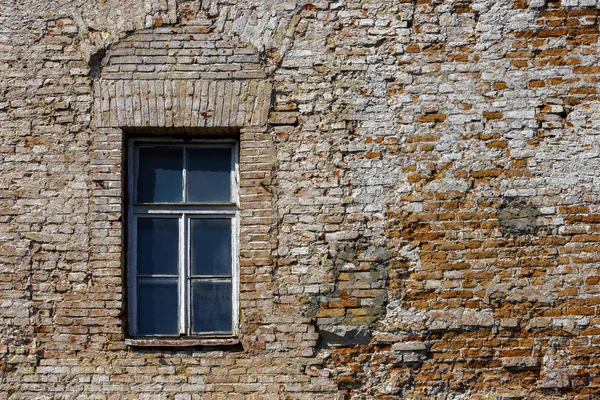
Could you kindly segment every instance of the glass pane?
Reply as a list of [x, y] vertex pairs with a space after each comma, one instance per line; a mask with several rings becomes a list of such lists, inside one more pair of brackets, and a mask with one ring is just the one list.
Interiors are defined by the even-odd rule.
[[209, 332], [231, 332], [232, 328], [232, 305], [231, 284], [231, 280], [223, 281], [193, 280], [192, 285], [192, 330], [194, 333]]
[[230, 196], [231, 148], [194, 148], [188, 149], [187, 158], [187, 201], [192, 202], [230, 202]]
[[139, 148], [139, 166], [137, 188], [138, 201], [143, 202], [182, 202], [182, 179], [183, 149], [169, 148]]
[[191, 254], [191, 270], [193, 275], [220, 275], [231, 276], [231, 219], [193, 219], [191, 222], [191, 241], [192, 245]]
[[138, 284], [138, 332], [140, 335], [163, 334], [178, 334], [178, 292], [177, 279], [151, 278], [149, 279], [139, 279]]
[[178, 219], [166, 218], [139, 218], [138, 223], [138, 274], [143, 275], [163, 274], [174, 275], [178, 275]]

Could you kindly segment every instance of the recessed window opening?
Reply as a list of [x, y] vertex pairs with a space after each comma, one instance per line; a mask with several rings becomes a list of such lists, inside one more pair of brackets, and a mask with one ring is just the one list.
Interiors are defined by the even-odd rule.
[[187, 337], [192, 336], [230, 336], [236, 333], [237, 321], [238, 277], [237, 256], [239, 216], [238, 191], [238, 142], [231, 139], [177, 140], [153, 138], [133, 138], [128, 140], [128, 269], [129, 333], [133, 336]]

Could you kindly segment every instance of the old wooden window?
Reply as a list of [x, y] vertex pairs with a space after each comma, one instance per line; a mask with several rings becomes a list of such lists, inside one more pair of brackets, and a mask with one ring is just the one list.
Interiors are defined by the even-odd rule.
[[129, 334], [135, 337], [166, 337], [231, 336], [236, 333], [237, 317], [237, 269], [238, 217], [237, 142], [229, 140], [213, 141], [163, 141], [155, 139], [131, 139], [129, 143], [128, 242]]

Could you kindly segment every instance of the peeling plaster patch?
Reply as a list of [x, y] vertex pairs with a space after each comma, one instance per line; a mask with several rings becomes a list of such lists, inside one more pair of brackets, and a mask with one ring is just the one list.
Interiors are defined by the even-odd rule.
[[538, 228], [536, 222], [536, 218], [541, 215], [539, 208], [527, 203], [526, 200], [517, 198], [507, 198], [498, 209], [497, 213], [501, 231], [505, 235], [519, 235], [535, 234]]
[[321, 326], [319, 330], [321, 340], [323, 344], [334, 346], [359, 345], [364, 345], [368, 344], [371, 338], [371, 331], [363, 326], [342, 326]]

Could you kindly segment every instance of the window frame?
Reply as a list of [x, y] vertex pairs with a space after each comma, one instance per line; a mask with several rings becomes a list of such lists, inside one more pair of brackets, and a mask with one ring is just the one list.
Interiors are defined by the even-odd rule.
[[[239, 186], [239, 141], [231, 138], [199, 139], [182, 139], [163, 137], [132, 137], [127, 139], [127, 245], [127, 261], [126, 276], [128, 293], [127, 312], [128, 318], [127, 331], [130, 338], [153, 339], [171, 339], [179, 341], [198, 338], [228, 338], [237, 337], [239, 321], [239, 228], [240, 221]], [[202, 202], [186, 203], [187, 185], [186, 166], [187, 168], [186, 151], [183, 151], [182, 182], [182, 198], [180, 203], [137, 203], [137, 185], [139, 173], [139, 149], [143, 147], [206, 148], [231, 148], [230, 202]], [[144, 335], [138, 333], [138, 267], [137, 260], [138, 254], [137, 235], [139, 218], [176, 218], [178, 222], [178, 333], [174, 335], [170, 334], [156, 334]], [[206, 332], [192, 333], [192, 303], [191, 242], [192, 238], [190, 227], [193, 220], [204, 218], [231, 219], [231, 275], [225, 279], [231, 279], [231, 332]], [[211, 279], [222, 279], [222, 275]]]

